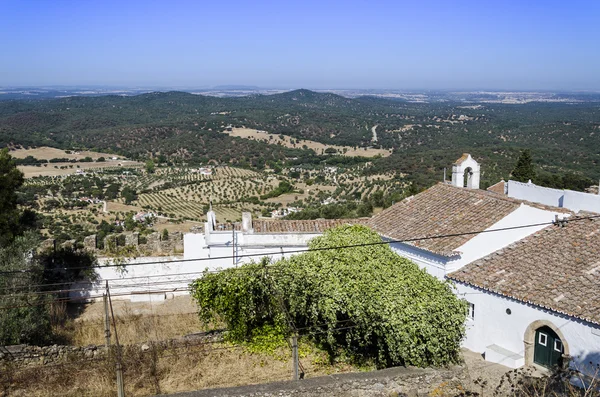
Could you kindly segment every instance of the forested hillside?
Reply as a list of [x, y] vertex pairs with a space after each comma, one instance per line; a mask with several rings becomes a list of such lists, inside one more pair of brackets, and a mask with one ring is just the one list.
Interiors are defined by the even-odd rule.
[[178, 92], [154, 93], [132, 96], [74, 97], [33, 101], [17, 100], [0, 102], [0, 146], [50, 146], [62, 148], [87, 148], [118, 153], [134, 158], [147, 158], [161, 155], [172, 160], [193, 163], [216, 162], [258, 167], [273, 163], [316, 164], [329, 158], [300, 147], [296, 149], [234, 137], [222, 133], [228, 126], [260, 129], [276, 135], [283, 134], [299, 139], [309, 139], [323, 143], [359, 147], [373, 146], [394, 149], [391, 156], [374, 160], [366, 172], [401, 171], [424, 186], [441, 178], [443, 167], [447, 167], [464, 152], [470, 152], [483, 163], [483, 182], [493, 182], [502, 176], [507, 178], [521, 149], [531, 147], [534, 161], [543, 171], [560, 174], [574, 172], [596, 180], [600, 175], [597, 165], [600, 157], [600, 109], [597, 103], [560, 104], [534, 103], [515, 105], [491, 104], [472, 106], [465, 102], [427, 103], [412, 103], [367, 97], [350, 99], [333, 94], [298, 90], [274, 95], [263, 95], [235, 98], [217, 98]]

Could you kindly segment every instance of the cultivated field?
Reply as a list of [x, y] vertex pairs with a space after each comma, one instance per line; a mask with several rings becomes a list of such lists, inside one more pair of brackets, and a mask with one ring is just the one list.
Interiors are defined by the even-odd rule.
[[373, 157], [379, 155], [384, 157], [390, 155], [392, 151], [385, 149], [363, 148], [355, 149], [349, 146], [328, 145], [309, 140], [291, 138], [283, 134], [283, 140], [281, 135], [273, 134], [263, 131], [246, 128], [232, 128], [232, 131], [225, 131], [228, 135], [274, 144], [279, 144], [291, 148], [301, 148], [304, 146], [314, 150], [317, 154], [323, 154], [327, 148], [332, 148], [337, 150], [338, 154], [342, 154], [346, 156], [350, 156]]

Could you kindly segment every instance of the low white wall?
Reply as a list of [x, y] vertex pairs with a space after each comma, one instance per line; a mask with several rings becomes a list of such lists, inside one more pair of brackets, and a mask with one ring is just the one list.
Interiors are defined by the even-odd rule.
[[593, 194], [569, 190], [555, 189], [538, 186], [534, 184], [524, 183], [509, 180], [507, 185], [508, 187], [508, 196], [512, 198], [568, 209], [575, 212], [584, 211], [588, 211], [600, 213], [600, 195]]
[[[272, 262], [293, 255], [287, 251], [308, 251], [308, 241], [319, 234], [306, 233], [256, 234], [246, 234], [236, 231], [235, 252], [232, 242], [234, 232], [212, 232], [207, 240], [203, 234], [184, 234], [184, 257], [147, 257], [131, 259], [124, 267], [124, 272], [115, 267], [101, 267], [97, 269], [98, 280], [94, 282], [83, 282], [72, 285], [70, 294], [71, 298], [90, 299], [102, 296], [105, 291], [105, 283], [108, 279], [112, 297], [116, 299], [139, 301], [159, 301], [171, 296], [187, 294], [187, 289], [190, 282], [201, 275], [204, 270], [218, 270], [239, 266], [253, 261], [258, 262], [264, 257], [269, 257]], [[99, 259], [100, 265], [112, 263], [110, 259]], [[139, 264], [148, 262], [165, 262], [163, 263]]]
[[184, 234], [184, 259], [210, 258], [211, 265], [218, 267], [230, 267], [247, 263], [260, 261], [262, 257], [269, 257], [273, 261], [290, 256], [290, 254], [281, 255], [281, 252], [294, 251], [304, 251], [308, 249], [308, 244], [311, 239], [322, 234], [310, 233], [294, 233], [262, 234], [244, 233], [239, 231], [235, 231], [235, 250], [233, 245], [234, 235], [232, 231], [224, 232], [211, 232], [207, 239], [203, 234]]
[[191, 259], [202, 258], [207, 257], [208, 251], [206, 250], [207, 246], [204, 236], [204, 234], [194, 233], [187, 233], [183, 235], [184, 251], [184, 259]]
[[[205, 269], [216, 270], [216, 266], [208, 261], [182, 261], [182, 257], [143, 257], [129, 260], [122, 270], [117, 267], [100, 267], [95, 270], [99, 278], [93, 282], [80, 282], [72, 285], [69, 295], [72, 298], [94, 300], [100, 298], [105, 291], [106, 280], [108, 283], [113, 299], [147, 301], [163, 300], [169, 296], [183, 295], [188, 293], [187, 289], [190, 282], [201, 275]], [[99, 266], [113, 264], [111, 259], [99, 258]], [[148, 262], [158, 262], [150, 264], [144, 264]], [[151, 290], [151, 294], [145, 293]]]
[[564, 207], [574, 211], [588, 211], [600, 213], [600, 195], [586, 193], [573, 191], [569, 190], [564, 190], [564, 201], [563, 205]]
[[[546, 320], [555, 325], [563, 334], [569, 346], [571, 355], [576, 365], [583, 369], [583, 364], [587, 364], [591, 361], [595, 365], [600, 363], [600, 328], [584, 322], [576, 320], [545, 310], [475, 288], [457, 282], [457, 295], [475, 305], [475, 311], [474, 320], [467, 320], [467, 331], [463, 346], [475, 352], [484, 353], [487, 347], [494, 344], [520, 355], [524, 356], [525, 352], [524, 337], [528, 326], [536, 320]], [[506, 309], [512, 310], [510, 315], [506, 313]]]
[[507, 182], [508, 190], [508, 196], [512, 198], [533, 202], [556, 207], [562, 207], [562, 203], [564, 194], [563, 190], [548, 188], [533, 184], [525, 183], [510, 180]]

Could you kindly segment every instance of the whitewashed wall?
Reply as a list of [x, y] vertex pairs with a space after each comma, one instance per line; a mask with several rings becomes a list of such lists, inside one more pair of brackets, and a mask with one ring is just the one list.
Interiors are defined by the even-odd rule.
[[[91, 299], [101, 296], [105, 291], [105, 284], [108, 279], [112, 296], [116, 299], [136, 301], [160, 301], [173, 296], [188, 294], [187, 288], [190, 282], [201, 275], [205, 269], [212, 271], [235, 267], [254, 261], [258, 262], [263, 257], [268, 257], [273, 261], [293, 255], [287, 251], [304, 251], [308, 249], [308, 241], [318, 235], [312, 233], [252, 234], [236, 232], [235, 259], [232, 242], [233, 232], [212, 231], [209, 235], [188, 233], [184, 235], [184, 257], [145, 257], [128, 260], [123, 271], [116, 267], [101, 267], [97, 269], [98, 279], [94, 282], [81, 282], [71, 286], [70, 297], [80, 299]], [[111, 259], [100, 259], [99, 265], [112, 264]]]
[[542, 204], [557, 207], [563, 207], [562, 203], [564, 194], [563, 190], [548, 188], [536, 185], [532, 183], [525, 183], [509, 180], [507, 183], [508, 195], [509, 197]]
[[600, 213], [600, 195], [593, 194], [569, 190], [555, 189], [538, 186], [532, 183], [523, 183], [509, 180], [507, 184], [509, 197], [552, 206], [564, 208], [577, 212], [582, 211], [588, 211]]
[[[467, 333], [463, 346], [475, 352], [484, 353], [487, 347], [494, 344], [524, 357], [525, 351], [524, 337], [528, 326], [536, 320], [546, 320], [555, 325], [563, 334], [569, 346], [574, 362], [579, 368], [584, 369], [584, 365], [591, 361], [595, 364], [600, 364], [600, 328], [588, 323], [583, 322], [507, 298], [480, 290], [457, 282], [457, 295], [475, 305], [475, 313], [474, 320], [467, 320]], [[510, 309], [511, 315], [507, 314], [505, 309]]]
[[426, 270], [430, 274], [441, 280], [445, 279], [446, 271], [446, 265], [449, 259], [447, 258], [413, 246], [408, 244], [400, 243], [391, 243], [390, 246], [395, 253], [414, 262], [421, 268]]
[[[108, 280], [112, 298], [116, 300], [147, 301], [160, 301], [172, 296], [187, 294], [187, 287], [192, 280], [201, 275], [205, 269], [213, 270], [216, 268], [208, 261], [182, 261], [182, 257], [142, 257], [128, 260], [123, 270], [117, 267], [100, 267], [96, 269], [99, 278], [93, 282], [81, 282], [71, 286], [70, 297], [80, 299], [87, 298], [91, 299], [101, 297], [105, 290], [106, 281]], [[114, 264], [110, 259], [100, 258], [99, 262], [100, 266]], [[144, 264], [149, 262], [157, 262], [150, 264]]]
[[[542, 229], [547, 226], [537, 226], [531, 227], [494, 232], [482, 233], [475, 236], [466, 243], [457, 249], [461, 254], [458, 258], [449, 262], [446, 268], [446, 274], [455, 271], [472, 262], [482, 258], [490, 254], [524, 238]], [[556, 214], [562, 218], [563, 214], [556, 212], [538, 209], [524, 204], [522, 204], [517, 209], [485, 230], [491, 230], [500, 229], [524, 225], [550, 222], [554, 221]]]
[[569, 190], [564, 190], [564, 201], [563, 206], [568, 209], [575, 211], [588, 211], [600, 213], [600, 195], [586, 193], [573, 191]]

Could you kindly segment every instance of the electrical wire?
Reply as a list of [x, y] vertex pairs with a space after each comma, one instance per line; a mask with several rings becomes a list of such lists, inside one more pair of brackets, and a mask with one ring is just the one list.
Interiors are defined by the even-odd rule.
[[[47, 270], [86, 270], [99, 268], [141, 266], [159, 264], [177, 263], [198, 262], [219, 260], [269, 256], [274, 255], [281, 255], [310, 252], [314, 252], [334, 250], [354, 248], [384, 245], [398, 243], [406, 243], [436, 239], [466, 236], [487, 233], [507, 231], [543, 226], [555, 225], [563, 223], [600, 218], [600, 214], [595, 216], [577, 217], [556, 221], [544, 222], [506, 227], [494, 229], [490, 229], [467, 232], [453, 233], [402, 239], [397, 240], [389, 239], [371, 243], [364, 243], [330, 247], [310, 248], [304, 248], [296, 250], [290, 250], [286, 251], [282, 250], [273, 252], [235, 255], [189, 259], [184, 259], [164, 261], [154, 261], [133, 263], [113, 264], [108, 264], [99, 266], [79, 267], [57, 267]], [[33, 272], [36, 270], [28, 269], [23, 270], [17, 270], [0, 272], [0, 275], [9, 274], [16, 274]]]

